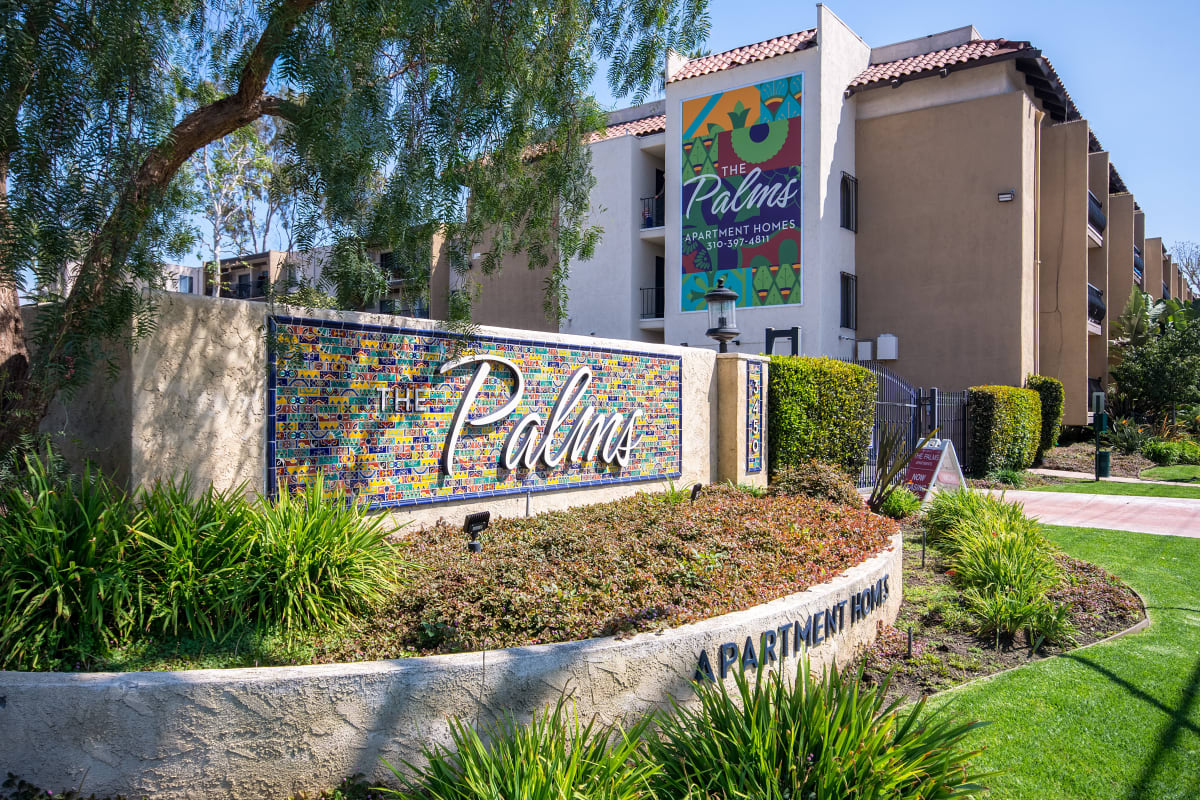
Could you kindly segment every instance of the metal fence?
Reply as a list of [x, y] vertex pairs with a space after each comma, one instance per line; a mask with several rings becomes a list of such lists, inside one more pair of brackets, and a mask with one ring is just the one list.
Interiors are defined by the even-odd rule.
[[898, 426], [905, 434], [905, 443], [908, 449], [915, 448], [921, 438], [936, 428], [938, 437], [951, 439], [960, 462], [965, 464], [967, 459], [967, 391], [948, 392], [933, 388], [927, 390], [913, 385], [878, 362], [871, 361], [859, 362], [848, 359], [841, 359], [870, 370], [877, 377], [878, 389], [872, 435], [867, 461], [856, 483], [860, 487], [873, 485], [879, 468], [877, 461], [878, 445], [883, 431], [890, 426]]

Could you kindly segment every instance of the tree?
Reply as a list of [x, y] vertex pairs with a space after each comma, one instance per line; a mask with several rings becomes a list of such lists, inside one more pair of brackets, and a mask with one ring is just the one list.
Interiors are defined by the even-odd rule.
[[[587, 90], [597, 58], [607, 58], [613, 93], [643, 98], [669, 49], [689, 51], [707, 34], [706, 0], [615, 0], [605, 3], [538, 0], [405, 0], [383, 3], [360, 0], [275, 0], [263, 4], [228, 0], [31, 0], [0, 6], [0, 359], [3, 365], [0, 449], [37, 425], [55, 393], [82, 385], [106, 341], [136, 335], [148, 321], [153, 301], [138, 289], [182, 243], [176, 235], [186, 199], [179, 172], [199, 151], [268, 116], [284, 122], [295, 181], [308, 189], [299, 213], [311, 232], [317, 219], [344, 245], [334, 250], [356, 260], [362, 243], [389, 245], [410, 261], [427, 250], [437, 230], [461, 253], [489, 234], [483, 270], [495, 271], [506, 254], [523, 251], [534, 266], [551, 266], [550, 293], [560, 298], [570, 260], [590, 256], [598, 233], [583, 226], [591, 180], [584, 138], [604, 121]], [[16, 274], [29, 267], [41, 281], [69, 266], [78, 273], [71, 290], [41, 306], [27, 351], [15, 291]], [[230, 86], [229, 92], [205, 98], [204, 86]]]
[[1194, 289], [1200, 288], [1200, 243], [1188, 241], [1176, 241], [1170, 245], [1170, 251], [1174, 256], [1176, 262], [1189, 285]]
[[1111, 371], [1120, 393], [1139, 415], [1165, 418], [1177, 405], [1200, 401], [1200, 325], [1190, 324], [1182, 327], [1169, 326], [1159, 335], [1153, 337], [1144, 343], [1126, 348], [1119, 363]]

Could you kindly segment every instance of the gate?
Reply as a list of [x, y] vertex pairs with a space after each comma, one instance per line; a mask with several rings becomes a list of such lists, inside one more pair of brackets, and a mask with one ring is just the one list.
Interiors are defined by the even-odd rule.
[[877, 456], [880, 437], [886, 426], [899, 426], [904, 432], [906, 449], [915, 448], [921, 438], [936, 428], [939, 437], [951, 439], [961, 464], [966, 464], [967, 391], [944, 392], [934, 388], [927, 390], [914, 386], [878, 362], [872, 361], [859, 362], [848, 359], [839, 359], [869, 369], [877, 377], [878, 389], [872, 434], [866, 463], [856, 482], [857, 487], [873, 486], [879, 467]]

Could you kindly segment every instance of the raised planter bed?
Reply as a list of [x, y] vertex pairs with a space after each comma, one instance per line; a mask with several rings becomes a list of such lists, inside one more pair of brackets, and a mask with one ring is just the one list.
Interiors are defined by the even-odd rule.
[[0, 746], [5, 768], [37, 786], [105, 795], [150, 796], [157, 798], [278, 797], [328, 788], [350, 773], [385, 778], [381, 756], [394, 764], [418, 758], [422, 745], [447, 741], [447, 717], [486, 721], [508, 713], [520, 720], [569, 692], [582, 716], [613, 720], [667, 704], [669, 697], [688, 700], [691, 680], [706, 666], [717, 676], [737, 663], [794, 671], [798, 630], [816, 670], [834, 661], [844, 663], [874, 639], [879, 625], [894, 622], [901, 598], [902, 540], [896, 533], [885, 550], [823, 584], [752, 608], [658, 632], [553, 644], [396, 660], [307, 666], [144, 673], [0, 673]]

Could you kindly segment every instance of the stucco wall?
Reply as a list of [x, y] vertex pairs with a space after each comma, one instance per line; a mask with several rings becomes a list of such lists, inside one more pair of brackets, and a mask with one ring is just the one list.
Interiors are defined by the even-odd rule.
[[1087, 235], [1088, 125], [1081, 121], [1044, 126], [1042, 137], [1041, 246], [1040, 293], [1040, 372], [1062, 380], [1065, 392], [1063, 425], [1086, 425], [1088, 409], [1087, 383], [1088, 371], [1087, 300], [1088, 242]]
[[[69, 455], [95, 460], [107, 473], [134, 487], [187, 472], [197, 490], [211, 484], [221, 488], [243, 485], [251, 492], [265, 492], [267, 341], [265, 324], [269, 313], [433, 330], [438, 323], [383, 315], [269, 307], [263, 303], [164, 294], [156, 331], [128, 355], [115, 385], [100, 377], [94, 386], [55, 408], [43, 429], [59, 434]], [[665, 354], [682, 358], [682, 475], [675, 481], [680, 485], [716, 480], [718, 390], [715, 373], [716, 353], [704, 350], [480, 326], [479, 334]], [[659, 487], [651, 481], [549, 491], [410, 507], [392, 512], [399, 523], [425, 524], [485, 509], [502, 516], [519, 516], [586, 503], [600, 502]]]
[[[1021, 384], [1034, 365], [1033, 296], [1036, 284], [1034, 273], [1034, 171], [1035, 113], [1025, 93], [1018, 92], [858, 121], [859, 230], [857, 239], [859, 336], [868, 339], [887, 332], [899, 336], [899, 360], [887, 365], [916, 384], [954, 390], [981, 383]], [[1014, 202], [998, 203], [996, 194], [1011, 189], [1017, 193]]]
[[1135, 239], [1134, 196], [1128, 192], [1110, 196], [1107, 235], [1109, 255], [1108, 288], [1105, 298], [1107, 308], [1106, 321], [1118, 317], [1124, 309], [1134, 284], [1133, 264]]
[[[718, 675], [721, 644], [752, 642], [763, 661], [762, 634], [817, 615], [888, 578], [888, 597], [862, 620], [850, 625], [851, 607], [843, 607], [844, 625], [837, 635], [808, 650], [817, 671], [836, 660], [842, 664], [876, 636], [877, 622], [894, 622], [901, 598], [901, 536], [895, 535], [888, 550], [822, 585], [754, 608], [656, 634], [433, 657], [339, 665], [122, 674], [0, 673], [5, 701], [0, 707], [0, 767], [53, 792], [73, 788], [84, 794], [206, 799], [282, 797], [329, 788], [345, 777], [359, 772], [376, 781], [390, 777], [380, 758], [395, 764], [419, 759], [422, 744], [448, 743], [448, 716], [485, 724], [507, 713], [521, 721], [567, 692], [574, 698], [581, 717], [612, 721], [665, 705], [672, 695], [686, 702], [702, 650]], [[793, 675], [797, 662], [793, 651], [774, 666]]]

